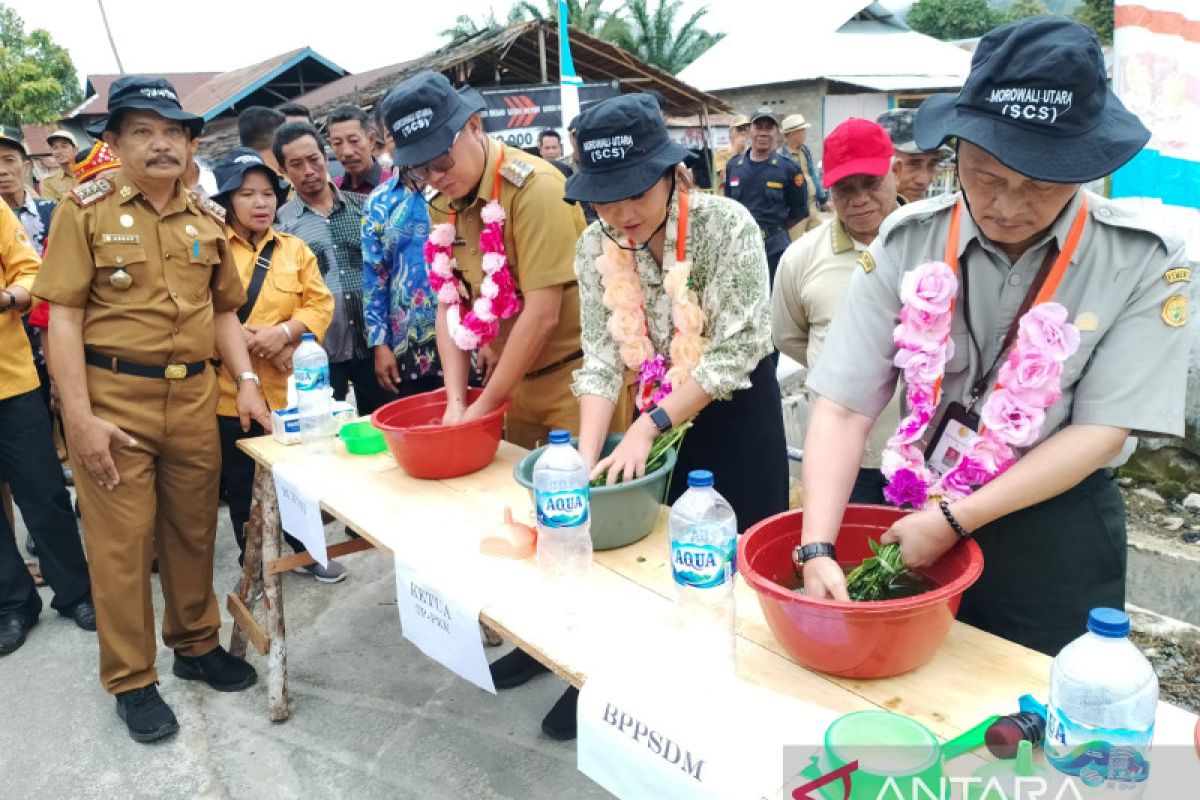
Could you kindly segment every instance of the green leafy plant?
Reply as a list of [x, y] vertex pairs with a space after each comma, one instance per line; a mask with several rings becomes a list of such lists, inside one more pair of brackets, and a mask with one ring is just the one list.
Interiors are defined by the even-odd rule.
[[[689, 421], [655, 438], [647, 458], [645, 473], [648, 474], [660, 468], [665, 464], [668, 452], [676, 449], [680, 446], [685, 435], [693, 423]], [[606, 485], [608, 473], [606, 469], [590, 482], [590, 486], [594, 488]], [[619, 476], [617, 482], [621, 482]]]
[[857, 601], [870, 601], [888, 599], [898, 578], [908, 572], [900, 557], [900, 549], [897, 543], [882, 546], [877, 540], [868, 540], [873, 556], [866, 559], [847, 575], [847, 589], [851, 599]]

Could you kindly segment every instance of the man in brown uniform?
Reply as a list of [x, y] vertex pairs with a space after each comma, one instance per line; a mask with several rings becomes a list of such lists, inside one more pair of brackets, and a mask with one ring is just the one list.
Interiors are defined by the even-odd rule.
[[484, 278], [481, 209], [494, 198], [504, 210], [503, 238], [508, 267], [522, 303], [518, 314], [502, 322], [497, 337], [479, 346], [477, 367], [484, 381], [484, 392], [472, 403], [466, 401], [471, 352], [459, 348], [448, 326], [446, 304], [439, 305], [437, 324], [438, 345], [449, 401], [444, 421], [454, 423], [473, 420], [512, 400], [506, 423], [506, 439], [527, 448], [538, 445], [551, 429], [578, 430], [579, 407], [570, 389], [573, 370], [581, 365], [579, 298], [573, 267], [575, 241], [586, 225], [580, 209], [563, 201], [565, 180], [555, 167], [486, 136], [478, 113], [485, 107], [481, 96], [469, 87], [456, 92], [443, 75], [424, 71], [392, 88], [382, 103], [384, 119], [395, 141], [394, 162], [406, 170], [405, 179], [411, 185], [424, 183], [439, 193], [430, 200], [431, 224], [453, 221], [457, 229], [453, 252], [469, 296], [460, 305], [464, 317], [472, 308]]
[[117, 79], [110, 90], [109, 115], [95, 129], [120, 157], [122, 168], [72, 190], [61, 205], [33, 293], [53, 304], [50, 331], [55, 379], [59, 388], [83, 518], [98, 623], [101, 680], [135, 741], [154, 741], [178, 730], [174, 715], [156, 691], [156, 645], [150, 582], [151, 560], [157, 554], [165, 603], [163, 639], [175, 652], [173, 674], [226, 691], [244, 690], [256, 680], [254, 669], [219, 646], [220, 618], [212, 583], [220, 455], [216, 421], [217, 381], [208, 361], [215, 351], [239, 381], [238, 409], [244, 429], [252, 418], [269, 429], [269, 416], [249, 361], [236, 312], [247, 299], [223, 234], [220, 207], [185, 190], [181, 183], [191, 140], [200, 134], [203, 119], [183, 112], [173, 87], [163, 79], [128, 76]]
[[58, 167], [56, 171], [44, 177], [40, 182], [40, 194], [45, 199], [59, 201], [77, 184], [73, 171], [74, 163], [78, 150], [73, 134], [63, 129], [57, 129], [46, 138]]

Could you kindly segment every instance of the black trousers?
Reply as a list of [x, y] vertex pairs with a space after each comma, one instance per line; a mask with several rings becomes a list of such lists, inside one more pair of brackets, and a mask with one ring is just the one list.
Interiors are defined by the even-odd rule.
[[887, 484], [887, 480], [879, 469], [869, 468], [860, 468], [855, 481], [849, 500], [850, 504], [886, 505], [883, 491]]
[[957, 618], [961, 621], [1049, 655], [1055, 655], [1062, 647], [1085, 632], [1089, 610], [1097, 606], [1124, 608], [1127, 558], [1124, 500], [1109, 470], [1097, 471], [1063, 494], [1009, 515], [979, 529], [974, 535], [984, 553], [984, 571], [979, 581], [966, 592]]
[[[240, 421], [237, 417], [217, 416], [222, 458], [220, 481], [221, 490], [227, 501], [230, 519], [239, 548], [239, 564], [243, 563], [246, 543], [244, 527], [249, 518], [255, 470], [255, 461], [237, 447], [237, 442], [242, 439], [265, 435], [265, 431], [257, 422], [252, 422], [249, 432], [242, 432]], [[285, 532], [284, 537], [295, 553], [305, 552], [305, 547], [300, 541]]]
[[[53, 442], [48, 412], [38, 389], [0, 401], [0, 474], [10, 485], [13, 497], [38, 550], [41, 572], [54, 593], [52, 608], [67, 611], [80, 601], [90, 599], [90, 580], [79, 532]], [[0, 615], [21, 611], [34, 617], [42, 609], [42, 602], [17, 548], [13, 531], [4, 515], [0, 513]], [[80, 480], [92, 480], [85, 475]]]
[[360, 416], [368, 416], [381, 406], [396, 399], [399, 395], [387, 391], [380, 386], [376, 378], [373, 357], [369, 356], [365, 358], [338, 362], [330, 364], [330, 382], [335, 400], [345, 400], [351, 383], [354, 387], [357, 409]]

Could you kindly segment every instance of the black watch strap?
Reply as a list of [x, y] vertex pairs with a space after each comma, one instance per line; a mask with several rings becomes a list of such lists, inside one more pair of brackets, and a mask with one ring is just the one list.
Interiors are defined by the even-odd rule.
[[836, 552], [835, 547], [832, 543], [826, 542], [817, 542], [795, 547], [793, 554], [793, 560], [794, 564], [797, 568], [801, 566], [809, 560], [820, 557], [827, 557], [836, 561]]
[[657, 428], [660, 434], [669, 432], [672, 428], [673, 424], [668, 413], [656, 404], [647, 413], [651, 420]]

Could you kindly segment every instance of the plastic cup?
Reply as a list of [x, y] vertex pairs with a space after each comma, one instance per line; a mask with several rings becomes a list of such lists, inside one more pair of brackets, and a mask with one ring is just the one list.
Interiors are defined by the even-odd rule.
[[[905, 716], [882, 711], [861, 711], [841, 717], [827, 729], [821, 761], [822, 770], [829, 772], [857, 760], [858, 766], [851, 778], [851, 798], [875, 799], [881, 796], [894, 796], [897, 790], [902, 797], [940, 797], [942, 792], [943, 764], [941, 745], [935, 735], [920, 723]], [[841, 787], [835, 786], [837, 793], [840, 799]]]

